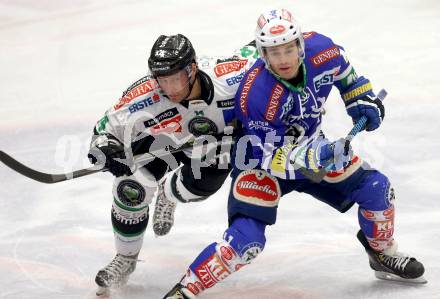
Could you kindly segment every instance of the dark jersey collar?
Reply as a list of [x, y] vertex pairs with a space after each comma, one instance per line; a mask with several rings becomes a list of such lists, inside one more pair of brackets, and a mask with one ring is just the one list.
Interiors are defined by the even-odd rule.
[[[204, 72], [199, 69], [197, 73], [197, 75], [196, 79], [198, 79], [200, 83], [201, 91], [201, 95], [200, 99], [204, 101], [208, 105], [210, 105], [214, 97], [214, 87], [211, 78]], [[179, 103], [182, 105], [187, 108], [188, 108], [188, 101], [186, 100]]]

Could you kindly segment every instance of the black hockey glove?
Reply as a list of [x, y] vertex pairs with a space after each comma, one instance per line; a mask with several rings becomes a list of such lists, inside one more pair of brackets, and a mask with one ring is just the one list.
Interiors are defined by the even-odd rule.
[[132, 173], [129, 166], [115, 159], [126, 159], [124, 147], [117, 139], [110, 135], [100, 135], [92, 142], [91, 147], [88, 154], [89, 161], [93, 164], [100, 164], [105, 166], [114, 176], [119, 177], [125, 175], [132, 175]]

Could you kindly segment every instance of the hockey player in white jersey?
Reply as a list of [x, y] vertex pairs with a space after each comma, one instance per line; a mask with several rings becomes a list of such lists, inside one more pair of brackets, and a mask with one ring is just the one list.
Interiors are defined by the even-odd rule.
[[[220, 159], [207, 167], [200, 167], [198, 174], [191, 169], [191, 154], [191, 150], [171, 155], [167, 158], [156, 159], [138, 168], [133, 167], [133, 156], [164, 147], [165, 143], [171, 140], [174, 148], [193, 142], [196, 137], [202, 135], [221, 135], [232, 121], [234, 104], [233, 99], [240, 81], [246, 70], [254, 63], [257, 51], [251, 43], [233, 57], [223, 60], [211, 58], [196, 59], [196, 55], [190, 41], [182, 34], [169, 36], [161, 35], [152, 47], [148, 63], [150, 73], [133, 84], [124, 92], [118, 103], [108, 110], [95, 127], [89, 154], [90, 162], [104, 164], [115, 177], [113, 189], [113, 200], [111, 216], [117, 254], [111, 262], [97, 273], [95, 281], [99, 287], [98, 295], [108, 292], [109, 288], [119, 286], [127, 282], [128, 277], [135, 269], [149, 217], [149, 206], [157, 189], [157, 197], [153, 220], [153, 228], [157, 236], [167, 234], [172, 226], [174, 210], [178, 202], [186, 203], [204, 200], [219, 189], [230, 172], [229, 164], [220, 164]], [[169, 137], [164, 141], [163, 136]]]

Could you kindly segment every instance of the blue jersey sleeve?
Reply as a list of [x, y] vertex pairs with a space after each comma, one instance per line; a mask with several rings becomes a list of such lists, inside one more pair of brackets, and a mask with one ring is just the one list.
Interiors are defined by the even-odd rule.
[[314, 79], [314, 84], [315, 90], [319, 90], [323, 85], [328, 84], [331, 73], [333, 85], [338, 89], [345, 104], [349, 103], [366, 95], [374, 96], [371, 84], [369, 80], [362, 76], [358, 76], [355, 70], [349, 60], [343, 47], [334, 43], [331, 39], [321, 34], [314, 32], [310, 32], [305, 35], [306, 47], [306, 52], [308, 55], [308, 65], [311, 69], [316, 70], [317, 75]]

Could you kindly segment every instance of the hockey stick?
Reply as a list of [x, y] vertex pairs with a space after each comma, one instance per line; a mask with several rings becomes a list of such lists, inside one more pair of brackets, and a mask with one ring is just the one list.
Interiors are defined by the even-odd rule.
[[[77, 170], [72, 172], [57, 174], [44, 173], [31, 168], [21, 163], [3, 151], [0, 151], [0, 161], [15, 171], [22, 175], [39, 182], [49, 184], [65, 181], [107, 170], [103, 165], [96, 165], [88, 168]], [[156, 158], [162, 158], [196, 146], [203, 145], [204, 141], [212, 142], [213, 140], [207, 139], [208, 135], [200, 141], [193, 143], [186, 143], [180, 147], [176, 148], [172, 148], [168, 150], [164, 149], [157, 150], [134, 157], [134, 165], [144, 165]], [[210, 136], [218, 140], [216, 136]]]
[[[362, 116], [353, 127], [345, 138], [344, 153], [346, 156], [350, 149], [350, 144], [351, 142], [357, 134], [365, 129], [368, 120], [366, 116]], [[329, 165], [325, 168], [321, 168], [318, 172], [313, 172], [312, 170], [301, 168], [299, 170], [303, 175], [312, 181], [316, 183], [320, 183], [326, 175], [331, 170], [331, 165]], [[387, 91], [383, 89], [378, 93], [377, 98], [381, 101], [383, 101], [387, 95]]]
[[99, 168], [95, 166], [88, 168], [79, 170], [69, 173], [58, 174], [54, 174], [44, 173], [31, 168], [19, 162], [9, 155], [2, 151], [0, 151], [0, 161], [2, 162], [13, 170], [27, 177], [36, 181], [49, 184], [63, 181], [87, 175], [98, 172], [103, 171], [103, 167]]

